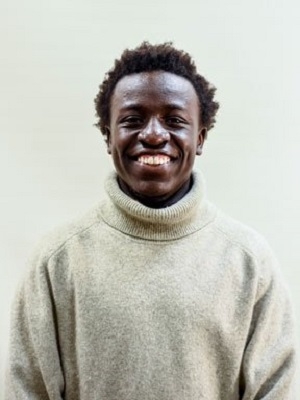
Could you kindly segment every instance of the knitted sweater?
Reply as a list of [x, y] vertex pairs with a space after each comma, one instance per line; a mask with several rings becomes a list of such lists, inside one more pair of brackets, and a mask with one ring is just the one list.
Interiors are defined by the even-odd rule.
[[194, 183], [190, 192], [176, 204], [164, 209], [150, 209], [128, 197], [119, 188], [114, 174], [110, 175], [106, 183], [108, 198], [79, 221], [57, 232], [39, 245], [32, 258], [28, 272], [17, 293], [12, 312], [10, 353], [6, 383], [6, 399], [55, 400], [239, 400], [296, 400], [293, 390], [295, 359], [294, 329], [288, 296], [270, 249], [257, 233], [225, 216], [206, 200], [202, 178], [199, 173], [194, 173]]

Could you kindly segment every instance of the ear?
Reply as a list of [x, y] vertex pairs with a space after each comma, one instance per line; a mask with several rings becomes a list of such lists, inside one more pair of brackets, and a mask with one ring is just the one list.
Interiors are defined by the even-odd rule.
[[107, 147], [107, 150], [108, 154], [111, 154], [111, 138], [110, 129], [107, 125], [105, 128], [105, 135], [106, 135], [105, 139]]
[[198, 138], [198, 140], [196, 154], [200, 156], [202, 153], [203, 145], [207, 135], [207, 128], [205, 127], [201, 127], [199, 131]]

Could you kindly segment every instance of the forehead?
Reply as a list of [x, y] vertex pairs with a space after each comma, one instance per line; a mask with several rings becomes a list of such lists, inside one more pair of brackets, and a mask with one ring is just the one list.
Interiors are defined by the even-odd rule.
[[188, 80], [175, 74], [163, 71], [154, 71], [152, 72], [145, 72], [124, 76], [117, 84], [112, 97], [111, 104], [112, 108], [128, 107], [132, 104], [140, 104], [144, 106], [159, 106], [171, 104], [175, 105], [178, 104], [179, 108], [184, 108], [193, 107], [198, 109], [199, 105], [198, 97], [192, 83]]

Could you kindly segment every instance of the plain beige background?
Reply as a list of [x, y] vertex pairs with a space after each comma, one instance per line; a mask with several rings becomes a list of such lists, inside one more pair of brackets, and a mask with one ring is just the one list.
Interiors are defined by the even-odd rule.
[[2, 391], [4, 365], [7, 354], [10, 304], [17, 284], [24, 272], [26, 260], [36, 243], [43, 234], [82, 213], [98, 201], [103, 192], [102, 180], [112, 167], [100, 133], [92, 126], [95, 121], [93, 100], [104, 74], [125, 47], [132, 47], [147, 39], [154, 43], [173, 39], [176, 46], [190, 52], [195, 58], [199, 71], [218, 87], [217, 96], [221, 106], [216, 127], [209, 134], [203, 154], [197, 161], [197, 166], [205, 173], [210, 199], [226, 212], [264, 234], [275, 251], [281, 263], [284, 277], [289, 285], [300, 332], [300, 196], [299, 179], [300, 169], [299, 76], [300, 66], [299, 43], [299, 22], [300, 4], [298, 0], [200, 1], [153, 0], [149, 3], [142, 0], [116, 1], [72, 0], [29, 0], [25, 1], [2, 0], [0, 6], [0, 155], [1, 203], [0, 258], [1, 262], [0, 317], [0, 387]]

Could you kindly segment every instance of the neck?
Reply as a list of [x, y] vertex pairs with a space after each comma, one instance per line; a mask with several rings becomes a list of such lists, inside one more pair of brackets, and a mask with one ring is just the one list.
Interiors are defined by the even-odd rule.
[[167, 196], [163, 196], [153, 197], [143, 196], [140, 194], [132, 191], [124, 181], [118, 178], [118, 182], [120, 187], [123, 192], [133, 199], [138, 201], [147, 207], [154, 208], [156, 209], [170, 207], [184, 197], [190, 190], [192, 186], [193, 182], [192, 176], [189, 180], [184, 183], [177, 192], [170, 196], [166, 195]]

